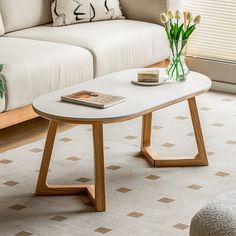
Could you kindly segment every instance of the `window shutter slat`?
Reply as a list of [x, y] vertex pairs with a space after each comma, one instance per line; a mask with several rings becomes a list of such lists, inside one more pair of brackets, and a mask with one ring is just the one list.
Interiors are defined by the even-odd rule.
[[221, 60], [225, 61], [236, 62], [236, 0], [182, 0], [182, 8], [189, 11], [193, 12], [195, 15], [198, 14], [202, 16], [202, 21], [196, 30], [192, 35], [188, 47], [188, 55], [196, 57], [201, 57], [210, 59]]

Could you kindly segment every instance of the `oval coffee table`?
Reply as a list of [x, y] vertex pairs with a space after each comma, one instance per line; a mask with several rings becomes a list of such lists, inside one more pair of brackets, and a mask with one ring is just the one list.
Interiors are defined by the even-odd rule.
[[[211, 80], [207, 77], [201, 74], [191, 71], [186, 82], [176, 83], [167, 83], [161, 86], [147, 87], [138, 86], [131, 83], [137, 76], [138, 69], [133, 69], [114, 73], [67, 88], [44, 95], [36, 99], [33, 103], [34, 111], [43, 117], [50, 120], [49, 128], [45, 145], [36, 191], [36, 195], [57, 195], [80, 194], [87, 194], [97, 211], [105, 211], [105, 193], [104, 170], [103, 124], [119, 122], [130, 120], [140, 116], [143, 117], [141, 152], [152, 165], [156, 167], [198, 166], [208, 165], [208, 161], [203, 138], [195, 97], [209, 90], [211, 86]], [[63, 186], [48, 185], [46, 180], [58, 124], [59, 121], [80, 124], [91, 124], [93, 128], [94, 160], [95, 185], [69, 185]], [[151, 147], [151, 134], [152, 112], [183, 101], [188, 100], [198, 151], [196, 156], [188, 158], [180, 158], [166, 159], [158, 156]], [[60, 101], [61, 96], [70, 94], [83, 90], [88, 90], [122, 96], [126, 97], [127, 101], [106, 109], [100, 109], [83, 106], [75, 104], [65, 103]], [[164, 69], [161, 69], [161, 75], [165, 76]]]

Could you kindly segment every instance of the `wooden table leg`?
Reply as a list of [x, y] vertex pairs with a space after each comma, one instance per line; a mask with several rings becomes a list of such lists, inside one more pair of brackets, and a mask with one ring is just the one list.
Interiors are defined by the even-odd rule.
[[106, 207], [105, 200], [105, 187], [104, 168], [104, 154], [103, 135], [103, 125], [101, 124], [97, 124], [93, 125], [93, 133], [94, 153], [94, 162], [95, 182], [95, 202], [96, 210], [99, 211], [105, 211]]
[[189, 107], [191, 115], [194, 131], [198, 150], [198, 154], [196, 156], [188, 158], [178, 157], [168, 158], [168, 159], [161, 157], [152, 149], [151, 144], [151, 132], [152, 118], [152, 114], [150, 113], [143, 116], [142, 134], [142, 138], [141, 151], [146, 158], [153, 166], [158, 167], [170, 167], [193, 166], [208, 166], [208, 161], [204, 141], [202, 133], [201, 126], [196, 103], [195, 97], [188, 99]]
[[46, 141], [42, 160], [41, 165], [39, 172], [38, 180], [36, 190], [36, 195], [40, 195], [48, 191], [48, 186], [46, 182], [48, 173], [49, 167], [50, 162], [54, 144], [56, 134], [58, 123], [58, 121], [51, 120], [49, 124], [49, 126]]
[[35, 194], [40, 196], [57, 195], [72, 195], [79, 194], [88, 195], [91, 201], [94, 205], [97, 211], [105, 211], [105, 195], [104, 172], [104, 167], [103, 144], [103, 140], [102, 125], [96, 125], [93, 127], [94, 133], [94, 137], [95, 171], [95, 185], [51, 185], [47, 184], [47, 178], [51, 157], [55, 139], [58, 123], [58, 121], [52, 120], [50, 122], [47, 136], [45, 146], [42, 160], [37, 184]]
[[201, 125], [198, 112], [196, 101], [195, 97], [188, 100], [190, 112], [191, 114], [192, 122], [194, 130], [196, 142], [197, 143], [198, 153], [196, 157], [202, 164], [207, 166], [208, 165], [207, 152], [206, 152], [204, 140], [202, 132]]
[[145, 115], [144, 114], [142, 121], [142, 136], [141, 151], [145, 156], [149, 162], [153, 165], [155, 165], [155, 159], [153, 155], [150, 155], [149, 151], [147, 154], [146, 150], [150, 149], [151, 145], [151, 139], [152, 121], [152, 113], [150, 113]]

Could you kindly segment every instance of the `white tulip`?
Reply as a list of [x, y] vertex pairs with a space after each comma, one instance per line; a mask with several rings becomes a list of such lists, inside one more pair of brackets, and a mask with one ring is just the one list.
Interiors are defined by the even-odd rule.
[[165, 13], [161, 13], [163, 14], [160, 14], [160, 18], [162, 23], [165, 24], [169, 21], [169, 20], [166, 14]]
[[170, 8], [167, 12], [167, 15], [168, 19], [173, 19], [174, 18], [174, 14], [172, 10]]
[[181, 18], [181, 14], [179, 10], [177, 10], [175, 14], [175, 18], [176, 20], [180, 20]]
[[201, 20], [201, 16], [199, 15], [197, 15], [194, 19], [194, 23], [196, 24], [200, 24]]
[[193, 15], [190, 11], [189, 13], [188, 11], [186, 19], [189, 21], [191, 21], [193, 19]]

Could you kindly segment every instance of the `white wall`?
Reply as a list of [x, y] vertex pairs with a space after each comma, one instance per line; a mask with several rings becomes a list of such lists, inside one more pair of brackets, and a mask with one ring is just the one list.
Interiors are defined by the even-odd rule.
[[183, 0], [167, 0], [168, 8], [169, 9], [177, 10], [177, 9], [182, 11], [183, 9], [181, 7], [181, 1]]

